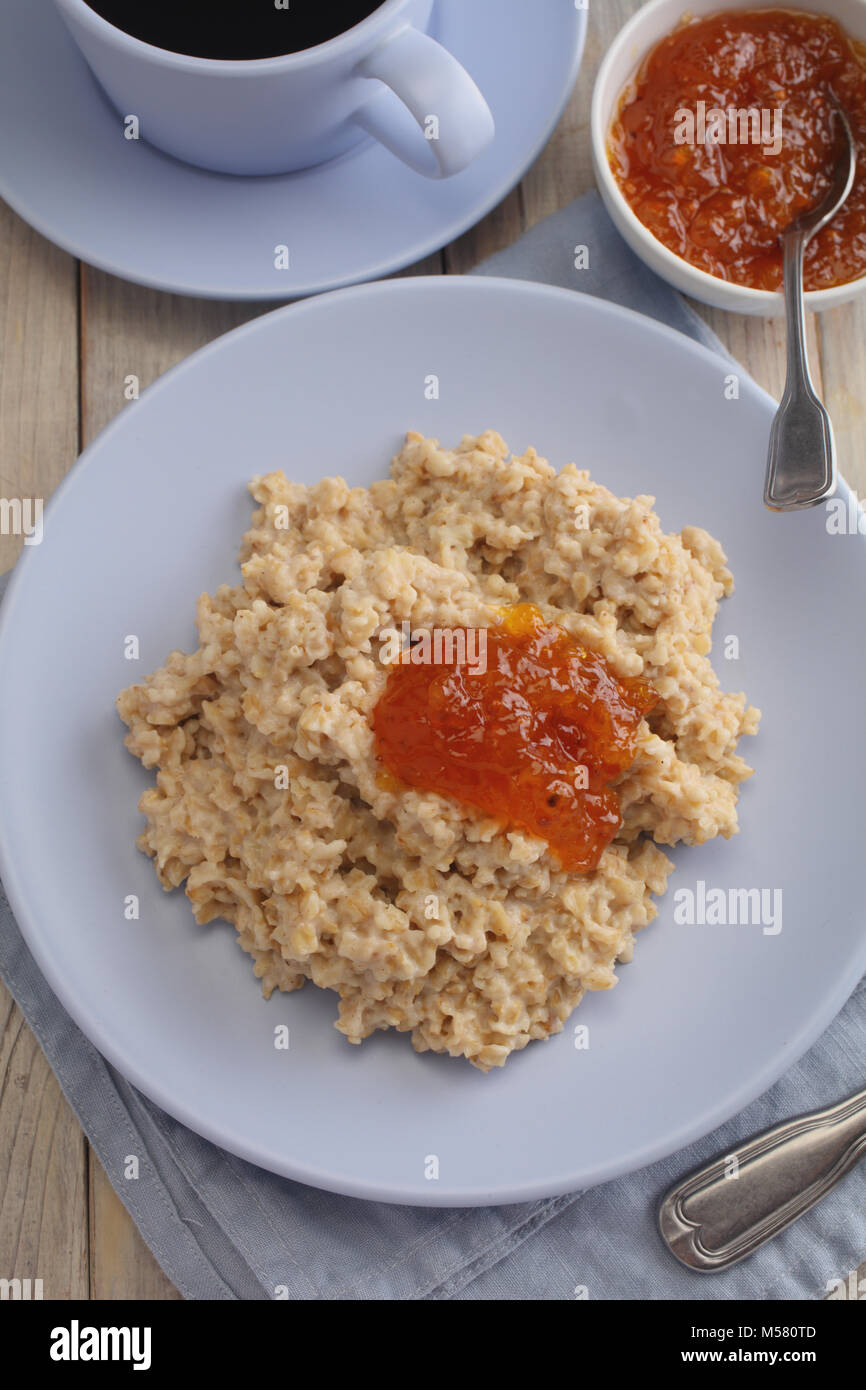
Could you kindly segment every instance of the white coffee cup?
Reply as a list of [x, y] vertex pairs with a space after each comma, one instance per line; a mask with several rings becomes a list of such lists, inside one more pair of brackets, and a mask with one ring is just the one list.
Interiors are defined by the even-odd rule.
[[182, 160], [212, 170], [244, 175], [283, 174], [330, 160], [371, 135], [418, 172], [433, 178], [449, 177], [465, 168], [487, 147], [494, 135], [494, 119], [478, 87], [457, 60], [425, 32], [431, 21], [434, 0], [385, 0], [370, 16], [338, 36], [316, 47], [278, 57], [247, 60], [210, 59], [183, 55], [139, 41], [100, 16], [83, 0], [55, 0], [56, 6], [99, 83], [123, 118], [137, 117], [139, 137]]

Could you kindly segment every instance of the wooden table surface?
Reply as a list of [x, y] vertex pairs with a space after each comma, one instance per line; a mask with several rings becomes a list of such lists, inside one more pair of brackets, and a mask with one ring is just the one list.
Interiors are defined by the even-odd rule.
[[[80, 263], [45, 240], [0, 203], [0, 496], [48, 498], [86, 444], [125, 406], [124, 379], [137, 374], [142, 388], [203, 344], [265, 310], [259, 305], [194, 300], [137, 287]], [[19, 1010], [0, 984], [0, 1277], [43, 1278], [45, 1298], [168, 1299], [181, 1297], [156, 1264], [109, 1183]], [[642, 0], [598, 0], [591, 6], [586, 54], [576, 89], [552, 141], [516, 190], [473, 231], [408, 273], [461, 273], [518, 238], [524, 230], [593, 186], [589, 148], [589, 101], [595, 73], [609, 41]], [[809, 336], [814, 372], [835, 423], [842, 472], [859, 493], [866, 492], [863, 389], [866, 382], [866, 301], [866, 296], [810, 322]], [[784, 376], [784, 337], [782, 324], [700, 309], [722, 341], [761, 385], [778, 398]], [[0, 535], [0, 574], [13, 566], [21, 541]]]

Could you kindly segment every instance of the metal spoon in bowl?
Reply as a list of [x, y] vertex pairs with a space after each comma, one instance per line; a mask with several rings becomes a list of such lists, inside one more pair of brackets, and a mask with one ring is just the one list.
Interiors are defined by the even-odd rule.
[[812, 237], [832, 220], [849, 196], [855, 178], [857, 158], [855, 141], [847, 114], [830, 87], [827, 95], [842, 126], [847, 147], [835, 169], [828, 193], [817, 207], [801, 215], [782, 233], [788, 345], [786, 386], [771, 432], [764, 497], [765, 506], [776, 511], [791, 511], [816, 505], [834, 493], [836, 482], [835, 449], [831, 422], [827, 411], [817, 395], [809, 371], [806, 348], [803, 274], [805, 249]]

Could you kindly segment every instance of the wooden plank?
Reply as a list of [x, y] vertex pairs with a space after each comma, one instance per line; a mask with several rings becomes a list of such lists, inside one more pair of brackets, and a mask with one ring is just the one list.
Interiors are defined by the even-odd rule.
[[[47, 499], [76, 457], [78, 440], [77, 269], [75, 261], [43, 239], [0, 202], [0, 496], [6, 499]], [[86, 1148], [81, 1130], [34, 1038], [5, 988], [0, 984], [0, 1277], [42, 1278], [45, 1298], [86, 1297], [88, 1289], [86, 1249]], [[10, 569], [23, 546], [23, 535], [0, 535], [0, 573]]]
[[825, 403], [830, 413], [834, 428], [840, 472], [861, 498], [866, 497], [866, 405], [863, 394], [866, 377], [866, 298], [862, 297], [820, 316], [818, 353], [822, 367]]
[[0, 983], [0, 1278], [42, 1279], [44, 1299], [88, 1298], [86, 1142], [80, 1127], [34, 1037], [6, 989]]
[[141, 391], [178, 362], [218, 336], [273, 306], [194, 299], [163, 293], [123, 281], [90, 267], [82, 267], [81, 391], [83, 447], [129, 403], [125, 394], [127, 378], [136, 377]]
[[[141, 391], [177, 363], [220, 335], [279, 306], [271, 303], [215, 301], [167, 294], [126, 282], [91, 267], [82, 267], [82, 446], [86, 446], [128, 403], [125, 393], [127, 378], [135, 376]], [[441, 257], [438, 253], [399, 273], [426, 275], [441, 271]]]
[[437, 252], [387, 278], [402, 278], [414, 276], [421, 276], [438, 275], [444, 273], [444, 264], [442, 252]]
[[597, 2], [591, 5], [584, 57], [572, 96], [555, 132], [542, 154], [524, 178], [522, 186], [527, 225], [531, 226], [596, 186], [592, 166], [590, 136], [590, 108], [595, 75], [610, 41], [638, 6], [633, 0], [605, 0], [602, 5]]
[[[784, 318], [768, 319], [733, 314], [691, 301], [692, 305], [714, 331], [734, 357], [741, 362], [753, 379], [776, 399], [780, 399], [784, 387], [786, 359], [786, 327]], [[807, 342], [812, 370], [816, 385], [821, 390], [823, 385], [822, 361], [817, 316], [809, 314], [807, 322]]]
[[[8, 500], [47, 499], [72, 464], [78, 452], [77, 269], [75, 261], [32, 230], [7, 206], [0, 202], [0, 496]], [[23, 534], [0, 534], [0, 574], [11, 568], [24, 544]]]
[[89, 1177], [90, 1261], [91, 1298], [105, 1300], [181, 1300], [181, 1295], [162, 1271], [139, 1233], [135, 1224], [113, 1188], [94, 1151], [90, 1149]]
[[525, 227], [521, 190], [519, 186], [481, 222], [445, 249], [443, 254], [446, 272], [450, 274], [461, 274], [469, 271], [482, 260], [506, 247], [519, 238]]

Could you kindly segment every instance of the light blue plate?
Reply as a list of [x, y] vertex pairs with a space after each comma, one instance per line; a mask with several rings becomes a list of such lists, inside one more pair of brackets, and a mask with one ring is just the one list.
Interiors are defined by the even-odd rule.
[[[340, 292], [262, 317], [199, 352], [146, 392], [92, 445], [46, 510], [43, 543], [25, 552], [0, 613], [0, 868], [20, 925], [52, 987], [89, 1037], [142, 1091], [198, 1132], [258, 1164], [309, 1183], [364, 1197], [441, 1205], [516, 1201], [576, 1189], [642, 1166], [707, 1132], [768, 1087], [832, 1020], [866, 967], [862, 885], [862, 810], [866, 755], [862, 731], [866, 554], [862, 536], [827, 534], [825, 511], [776, 516], [760, 505], [763, 465], [773, 403], [744, 378], [738, 400], [725, 399], [726, 362], [654, 321], [569, 291], [481, 278], [402, 280]], [[677, 874], [614, 992], [588, 997], [558, 1038], [534, 1044], [486, 1077], [460, 1060], [414, 1053], [406, 1036], [380, 1034], [354, 1049], [333, 1028], [335, 997], [311, 987], [266, 1003], [229, 926], [197, 927], [183, 893], [163, 894], [149, 861], [135, 850], [138, 795], [151, 780], [125, 750], [113, 702], [119, 690], [194, 642], [193, 611], [198, 593], [237, 579], [235, 556], [250, 513], [246, 479], [276, 467], [304, 483], [335, 472], [360, 485], [384, 475], [407, 427], [453, 442], [492, 426], [519, 452], [534, 444], [558, 466], [575, 459], [618, 494], [654, 493], [666, 529], [696, 523], [723, 540], [738, 584], [716, 622], [716, 666], [726, 689], [744, 689], [765, 714], [761, 735], [743, 744], [758, 772], [742, 791], [740, 837], [675, 854]], [[770, 936], [760, 926], [677, 926], [672, 894], [701, 880], [711, 887], [782, 889], [782, 931]], [[124, 637], [139, 636], [141, 661], [124, 660]], [[141, 920], [124, 920], [124, 898], [139, 895]], [[274, 1050], [275, 1025], [290, 1027], [290, 1050]], [[722, 638], [739, 638], [739, 660], [724, 660]], [[575, 1025], [589, 1025], [590, 1049], [575, 1048]], [[440, 400], [424, 398], [428, 374], [440, 376]], [[426, 1156], [439, 1156], [439, 1181], [425, 1179]]]
[[[323, 167], [282, 177], [240, 178], [194, 169], [140, 142], [124, 140], [122, 122], [92, 78], [51, 0], [0, 0], [0, 195], [38, 231], [82, 260], [129, 280], [182, 294], [231, 299], [285, 300], [389, 274], [443, 247], [475, 224], [504, 198], [542, 151], [558, 122], [576, 80], [584, 43], [587, 15], [569, 0], [439, 0], [432, 31], [477, 80], [495, 116], [497, 131], [493, 145], [466, 172], [440, 183], [413, 173], [374, 141]], [[290, 268], [275, 269], [276, 246], [289, 246]]]

